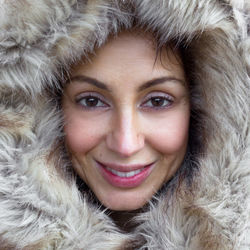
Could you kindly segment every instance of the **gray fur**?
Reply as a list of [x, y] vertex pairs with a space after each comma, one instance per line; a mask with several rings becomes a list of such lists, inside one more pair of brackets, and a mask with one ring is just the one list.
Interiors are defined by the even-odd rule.
[[[236, 249], [245, 250], [250, 249], [250, 138], [249, 130], [250, 116], [250, 37], [249, 33], [250, 17], [250, 4], [248, 0], [227, 1], [217, 0], [127, 0], [123, 1], [107, 0], [80, 1], [74, 0], [24, 0], [14, 1], [0, 0], [0, 235], [1, 249], [122, 249], [129, 240], [141, 241], [140, 249], [186, 249], [190, 250], [211, 249]], [[138, 216], [139, 225], [131, 236], [121, 233], [105, 213], [90, 203], [84, 194], [80, 193], [71, 174], [67, 170], [69, 164], [60, 150], [50, 157], [56, 143], [63, 138], [61, 116], [50, 99], [47, 88], [57, 89], [72, 63], [89, 54], [95, 47], [103, 44], [110, 33], [116, 33], [122, 28], [128, 28], [132, 25], [133, 15], [137, 16], [139, 24], [158, 32], [161, 43], [174, 39], [188, 46], [194, 63], [194, 72], [193, 79], [198, 96], [194, 101], [194, 109], [204, 111], [203, 125], [208, 135], [204, 142], [205, 150], [198, 158], [199, 171], [195, 174], [191, 187], [183, 182], [175, 195], [163, 194], [157, 198], [159, 203], [150, 204], [150, 210]]]

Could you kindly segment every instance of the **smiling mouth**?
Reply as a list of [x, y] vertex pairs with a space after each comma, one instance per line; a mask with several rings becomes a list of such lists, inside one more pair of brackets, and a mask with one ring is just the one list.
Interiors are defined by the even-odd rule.
[[142, 172], [147, 166], [146, 166], [141, 169], [136, 170], [134, 171], [124, 172], [118, 171], [108, 167], [106, 167], [106, 169], [115, 175], [119, 176], [120, 177], [127, 178], [132, 177]]
[[111, 164], [104, 164], [100, 162], [96, 161], [99, 170], [104, 179], [113, 186], [117, 187], [121, 187], [128, 188], [139, 186], [150, 174], [155, 166], [155, 162], [146, 165], [146, 164], [125, 165]]

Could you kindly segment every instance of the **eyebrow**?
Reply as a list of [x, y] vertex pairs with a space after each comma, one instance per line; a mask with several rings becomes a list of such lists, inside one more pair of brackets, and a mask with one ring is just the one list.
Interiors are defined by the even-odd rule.
[[155, 85], [162, 84], [166, 82], [176, 82], [180, 83], [180, 84], [185, 86], [185, 81], [174, 77], [159, 77], [161, 78], [156, 78], [148, 81], [143, 84], [143, 85], [138, 88], [138, 91], [142, 91], [142, 90], [146, 89]]
[[[185, 81], [174, 77], [159, 77], [161, 78], [156, 78], [148, 81], [146, 82], [138, 88], [138, 90], [139, 92], [155, 85], [162, 84], [166, 82], [177, 82], [185, 86]], [[94, 78], [82, 75], [76, 75], [78, 76], [74, 76], [67, 81], [70, 82], [76, 81], [81, 82], [86, 82], [99, 88], [104, 90], [111, 91], [107, 85], [105, 83], [101, 82]]]
[[75, 81], [82, 82], [86, 82], [99, 88], [105, 90], [110, 91], [110, 90], [105, 83], [103, 83], [94, 78], [85, 76], [83, 75], [77, 75], [72, 77], [66, 82], [71, 82]]

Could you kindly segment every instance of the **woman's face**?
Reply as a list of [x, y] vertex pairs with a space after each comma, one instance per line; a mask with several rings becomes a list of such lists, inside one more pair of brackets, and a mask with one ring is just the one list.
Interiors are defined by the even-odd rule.
[[117, 37], [113, 38], [97, 51], [88, 63], [81, 62], [72, 69], [70, 83], [66, 85], [63, 98], [63, 109], [65, 117], [65, 125], [64, 130], [66, 138], [66, 146], [71, 156], [74, 169], [92, 190], [103, 205], [114, 210], [134, 210], [143, 206], [161, 186], [173, 176], [182, 163], [187, 147], [190, 110], [189, 95], [183, 68], [179, 61], [170, 49], [162, 52], [161, 56], [155, 62], [156, 52], [150, 35], [146, 34], [142, 35], [127, 32], [123, 32]]

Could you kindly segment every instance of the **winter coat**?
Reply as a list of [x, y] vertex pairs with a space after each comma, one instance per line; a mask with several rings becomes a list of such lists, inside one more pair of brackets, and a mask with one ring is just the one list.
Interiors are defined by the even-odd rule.
[[[250, 0], [122, 0], [0, 0], [0, 249], [82, 249], [87, 250], [128, 249], [219, 250], [250, 250], [250, 50]], [[109, 35], [132, 26], [136, 19], [137, 25], [156, 32], [162, 45], [171, 39], [187, 47], [188, 55], [187, 62], [190, 71], [192, 116], [191, 129], [195, 132], [189, 136], [193, 144], [198, 143], [184, 164], [193, 169], [191, 178], [183, 181], [177, 186], [173, 184], [183, 170], [151, 201], [146, 210], [136, 217], [137, 225], [131, 233], [125, 233], [118, 229], [104, 209], [91, 201], [89, 192], [85, 192], [79, 185], [63, 147], [63, 121], [59, 101], [55, 98], [69, 70], [71, 64], [87, 56], [96, 47], [101, 46]]]

